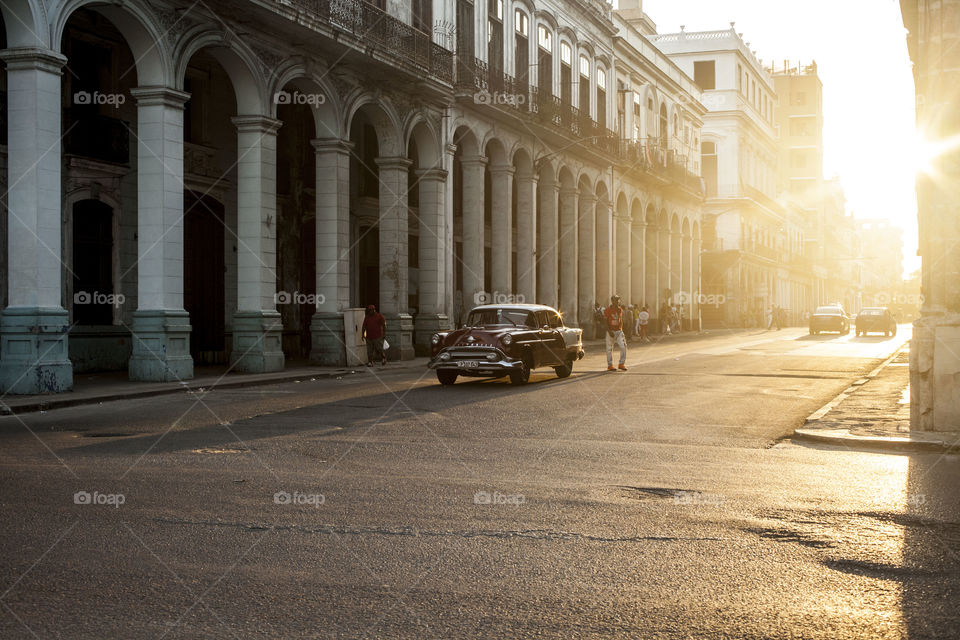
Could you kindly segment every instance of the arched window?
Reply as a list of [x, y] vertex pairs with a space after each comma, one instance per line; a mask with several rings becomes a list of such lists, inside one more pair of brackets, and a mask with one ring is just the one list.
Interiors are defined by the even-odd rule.
[[585, 56], [581, 55], [579, 59], [579, 108], [582, 114], [590, 115], [590, 97], [589, 93], [590, 77], [590, 64], [589, 59]]
[[515, 56], [515, 67], [514, 76], [523, 83], [526, 83], [529, 75], [530, 62], [529, 61], [529, 25], [527, 15], [519, 9], [515, 9], [515, 44], [514, 48]]
[[572, 61], [572, 47], [566, 42], [560, 42], [561, 72], [561, 95], [560, 95], [562, 103], [568, 105], [572, 104], [572, 86], [573, 82]]
[[707, 197], [712, 197], [717, 195], [718, 166], [717, 162], [716, 147], [714, 142], [704, 141], [701, 146], [701, 157], [702, 175], [704, 182]]
[[667, 148], [669, 139], [668, 122], [667, 110], [665, 104], [661, 104], [659, 112], [659, 129], [660, 143], [663, 149]]
[[606, 92], [606, 71], [602, 68], [598, 66], [597, 71], [596, 109], [597, 113], [596, 119], [601, 128], [606, 128], [606, 113], [607, 109]]
[[538, 84], [540, 93], [546, 98], [553, 93], [553, 63], [552, 32], [544, 25], [538, 25]]

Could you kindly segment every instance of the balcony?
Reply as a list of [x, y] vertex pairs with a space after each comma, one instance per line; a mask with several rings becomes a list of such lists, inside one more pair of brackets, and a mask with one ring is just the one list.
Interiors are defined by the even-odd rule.
[[416, 29], [364, 0], [274, 0], [277, 5], [291, 6], [334, 28], [351, 34], [365, 47], [376, 46], [392, 57], [417, 68], [436, 78], [448, 83], [453, 82], [453, 53], [432, 41], [431, 36]]

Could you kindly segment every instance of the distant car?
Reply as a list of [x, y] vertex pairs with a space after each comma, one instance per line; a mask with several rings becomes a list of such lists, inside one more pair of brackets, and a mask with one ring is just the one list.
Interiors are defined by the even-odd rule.
[[850, 329], [850, 319], [841, 305], [827, 305], [818, 307], [815, 312], [811, 315], [809, 323], [809, 334], [814, 335], [828, 331], [843, 334], [848, 334]]
[[444, 385], [454, 384], [458, 376], [494, 378], [508, 376], [514, 385], [526, 384], [533, 369], [540, 367], [552, 367], [560, 379], [571, 375], [574, 362], [583, 358], [582, 329], [566, 327], [560, 314], [548, 305], [479, 305], [470, 312], [463, 327], [454, 331], [437, 333], [431, 339], [431, 359], [427, 366], [436, 371], [439, 382]]
[[856, 317], [856, 336], [865, 335], [871, 332], [878, 332], [883, 333], [888, 336], [895, 336], [897, 331], [897, 325], [896, 320], [888, 308], [884, 307], [871, 307], [867, 308], [863, 308]]

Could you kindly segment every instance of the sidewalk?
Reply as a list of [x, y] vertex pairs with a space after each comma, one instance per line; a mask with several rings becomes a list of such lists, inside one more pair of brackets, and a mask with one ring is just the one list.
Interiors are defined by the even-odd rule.
[[291, 363], [282, 371], [260, 374], [248, 374], [229, 372], [226, 366], [196, 367], [194, 379], [182, 382], [138, 382], [129, 380], [125, 371], [117, 372], [78, 374], [74, 377], [74, 390], [66, 393], [22, 396], [8, 395], [0, 398], [0, 415], [22, 414], [81, 405], [96, 404], [113, 400], [142, 398], [168, 394], [191, 392], [204, 392], [213, 389], [245, 387], [324, 378], [336, 378], [352, 375], [363, 375], [400, 370], [425, 368], [429, 358], [421, 357], [410, 360], [391, 362], [382, 368], [361, 366], [348, 368], [313, 366], [304, 361]]
[[960, 451], [960, 432], [919, 432], [910, 430], [909, 377], [909, 343], [903, 346], [864, 378], [858, 380], [819, 410], [807, 418], [805, 427], [794, 430], [794, 439], [844, 446], [851, 448], [867, 448], [889, 450], [897, 452], [933, 452]]

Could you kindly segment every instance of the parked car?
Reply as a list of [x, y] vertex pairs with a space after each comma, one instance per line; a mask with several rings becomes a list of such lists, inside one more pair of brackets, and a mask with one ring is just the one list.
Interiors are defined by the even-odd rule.
[[513, 304], [508, 305], [482, 305], [471, 310], [463, 327], [454, 331], [437, 333], [431, 339], [431, 359], [428, 366], [436, 371], [439, 382], [444, 385], [454, 384], [458, 376], [496, 378], [508, 375], [514, 385], [526, 384], [532, 370], [541, 367], [552, 367], [560, 379], [571, 375], [574, 362], [583, 357], [582, 330], [565, 326], [560, 314], [550, 306]]
[[870, 332], [881, 332], [888, 336], [895, 336], [897, 331], [897, 323], [895, 318], [888, 308], [884, 307], [868, 307], [861, 310], [856, 318], [856, 336], [865, 335]]
[[850, 318], [846, 313], [840, 304], [819, 306], [810, 317], [809, 326], [809, 333], [814, 336], [826, 331], [837, 332], [841, 334], [848, 334], [850, 329]]

